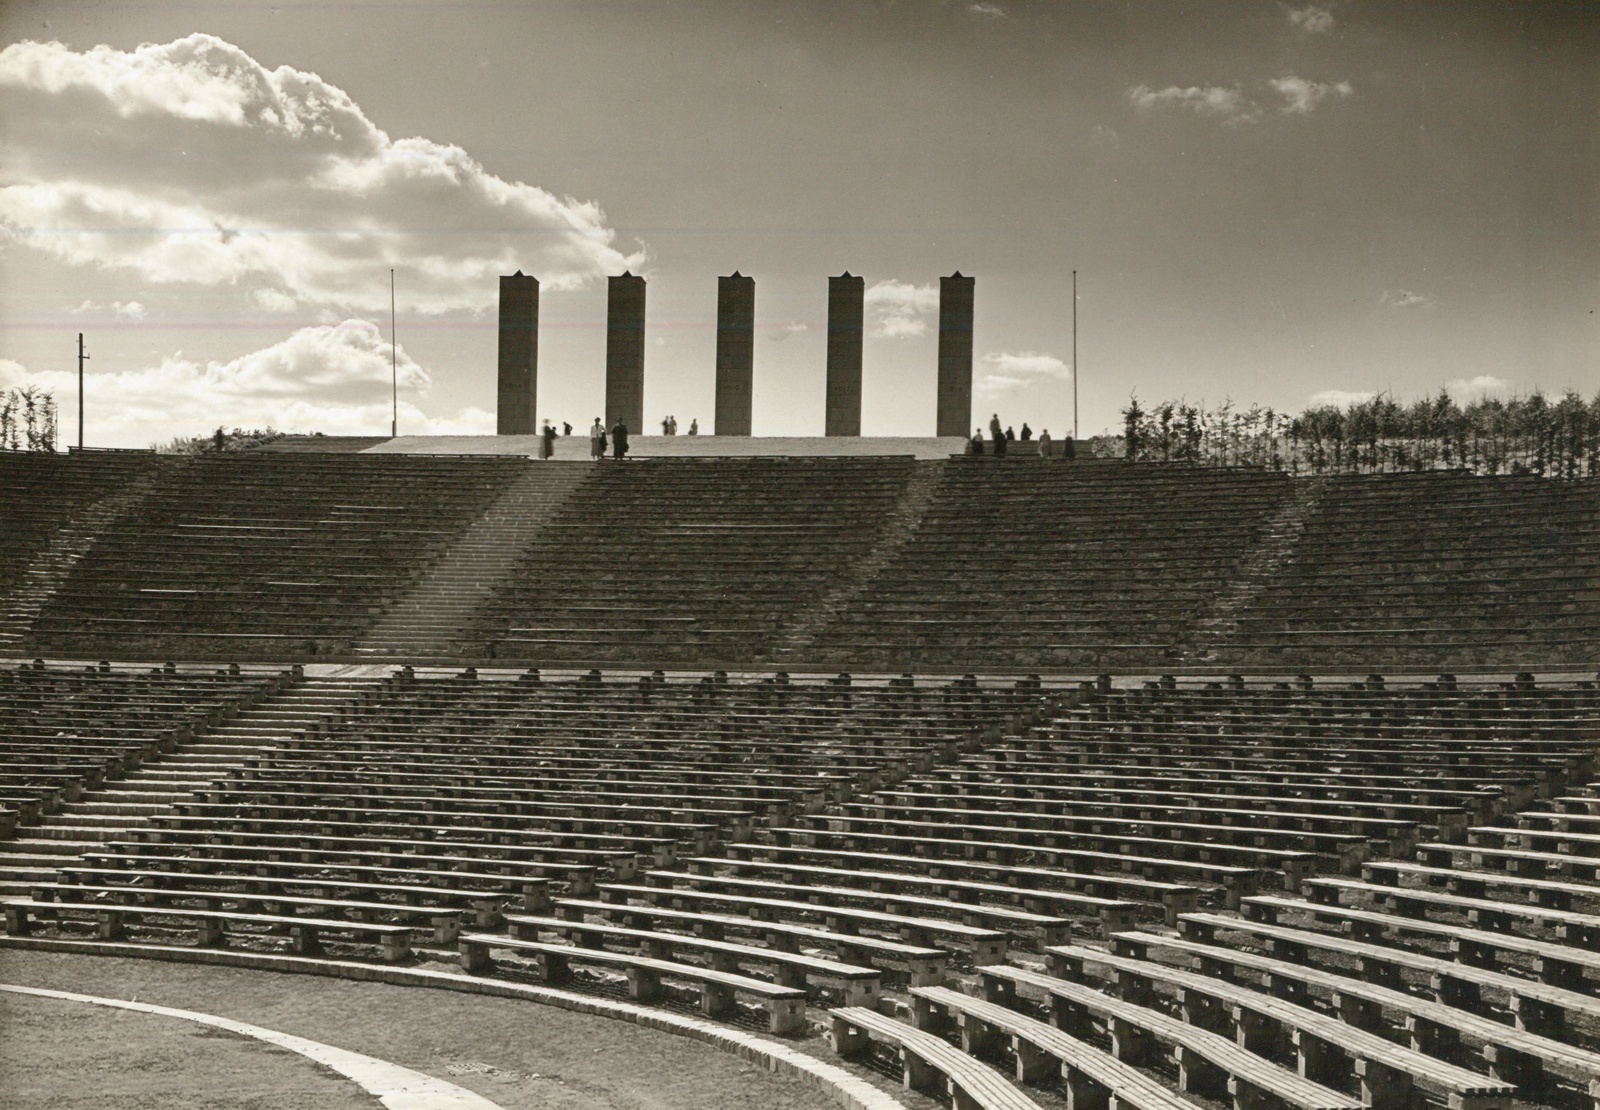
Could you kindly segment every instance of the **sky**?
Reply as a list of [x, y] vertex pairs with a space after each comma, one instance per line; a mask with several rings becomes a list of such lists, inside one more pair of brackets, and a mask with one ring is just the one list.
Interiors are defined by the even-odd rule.
[[[1405, 401], [1446, 388], [1457, 397], [1600, 389], [1600, 3], [1482, 0], [984, 0], [589, 0], [585, 2], [170, 2], [7, 0], [0, 7], [0, 388], [33, 384], [56, 394], [65, 442], [76, 441], [77, 334], [86, 344], [86, 444], [140, 447], [221, 426], [386, 435], [396, 367], [401, 434], [493, 432], [498, 275], [520, 270], [542, 280], [538, 415], [584, 427], [603, 407], [606, 276], [630, 270], [648, 277], [645, 421], [713, 422], [716, 277], [738, 271], [756, 278], [755, 431], [760, 436], [822, 433], [827, 277], [848, 271], [867, 281], [863, 434], [932, 435], [939, 276], [975, 275], [974, 426], [993, 414], [1062, 436], [1073, 424], [1074, 374], [1081, 435], [1114, 428], [1129, 397], [1298, 408], [1387, 392]], [[1076, 366], [1072, 271], [1078, 271]]]

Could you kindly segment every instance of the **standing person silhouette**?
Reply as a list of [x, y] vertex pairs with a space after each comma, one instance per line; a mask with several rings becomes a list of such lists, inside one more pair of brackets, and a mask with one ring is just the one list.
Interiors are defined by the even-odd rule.
[[590, 446], [591, 458], [598, 459], [604, 456], [606, 445], [606, 431], [598, 415], [589, 430]]
[[556, 436], [556, 428], [546, 419], [541, 430], [540, 459], [549, 460], [553, 455]]
[[625, 458], [628, 448], [628, 439], [629, 431], [624, 421], [619, 419], [612, 430], [613, 458], [620, 461]]

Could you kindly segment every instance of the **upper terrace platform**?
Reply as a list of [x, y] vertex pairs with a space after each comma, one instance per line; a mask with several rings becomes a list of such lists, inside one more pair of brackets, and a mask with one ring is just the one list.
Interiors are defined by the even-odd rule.
[[[675, 436], [629, 435], [629, 458], [798, 456], [815, 457], [854, 456], [906, 456], [926, 460], [943, 459], [966, 450], [966, 440], [958, 437], [752, 437], [679, 434]], [[481, 454], [539, 456], [539, 436], [404, 436], [386, 440], [365, 449], [368, 454], [436, 454], [469, 455]], [[568, 461], [589, 459], [590, 444], [586, 428], [579, 428], [570, 437], [557, 437], [555, 459]]]

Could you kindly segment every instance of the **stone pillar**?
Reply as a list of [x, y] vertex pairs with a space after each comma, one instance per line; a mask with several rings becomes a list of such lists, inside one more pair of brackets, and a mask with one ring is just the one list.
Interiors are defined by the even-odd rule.
[[957, 273], [940, 279], [940, 309], [939, 324], [936, 435], [969, 437], [973, 431], [971, 403], [972, 379], [974, 299], [975, 279]]
[[862, 404], [862, 360], [864, 325], [864, 279], [847, 273], [829, 279], [826, 370], [825, 436], [859, 436]]
[[626, 273], [608, 278], [605, 423], [609, 431], [619, 420], [625, 423], [631, 436], [644, 435], [643, 379], [644, 375], [646, 279]]
[[753, 393], [753, 358], [755, 281], [735, 271], [732, 275], [718, 278], [717, 330], [715, 372], [715, 411], [713, 435], [751, 436]]
[[539, 281], [518, 271], [515, 275], [500, 277], [499, 302], [497, 420], [497, 435], [536, 435], [536, 391], [539, 303]]

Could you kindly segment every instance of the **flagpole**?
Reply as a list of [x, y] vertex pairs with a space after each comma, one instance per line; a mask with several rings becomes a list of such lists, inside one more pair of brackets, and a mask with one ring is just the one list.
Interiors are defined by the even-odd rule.
[[1072, 270], [1072, 298], [1073, 302], [1072, 321], [1072, 372], [1073, 394], [1074, 440], [1079, 439], [1078, 392], [1079, 369], [1078, 364], [1078, 325], [1077, 321], [1078, 309], [1076, 270]]
[[395, 281], [393, 268], [391, 268], [391, 357], [392, 379], [392, 407], [391, 438], [397, 437], [397, 339], [395, 331]]

